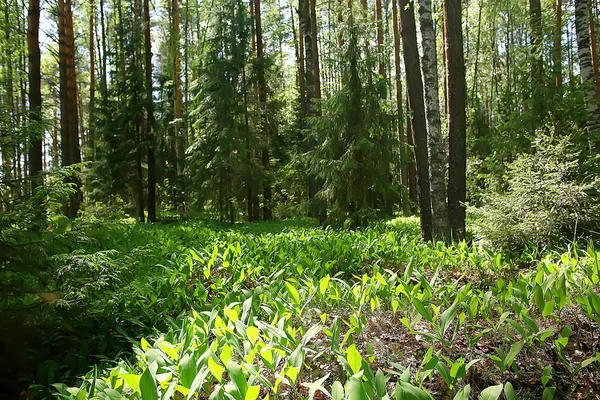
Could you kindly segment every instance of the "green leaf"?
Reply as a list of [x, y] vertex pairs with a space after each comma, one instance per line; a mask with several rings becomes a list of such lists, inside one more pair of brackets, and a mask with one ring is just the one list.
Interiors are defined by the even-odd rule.
[[342, 385], [339, 381], [335, 381], [333, 385], [332, 384], [331, 392], [333, 400], [343, 400], [345, 396], [345, 392], [343, 387]]
[[253, 326], [248, 326], [245, 330], [245, 332], [248, 338], [253, 345], [255, 344], [259, 336], [260, 331], [259, 330], [259, 329]]
[[319, 293], [322, 295], [324, 295], [327, 290], [329, 286], [330, 279], [330, 275], [329, 274], [324, 277], [320, 279], [319, 284]]
[[443, 312], [440, 317], [440, 328], [443, 335], [446, 332], [455, 316], [457, 311], [458, 305], [457, 301], [454, 304]]
[[511, 366], [515, 358], [521, 350], [524, 344], [523, 340], [516, 342], [511, 346], [511, 348], [506, 356], [503, 361], [504, 364], [507, 368]]
[[515, 390], [513, 386], [510, 382], [507, 382], [504, 387], [505, 397], [506, 395], [507, 400], [518, 400]]
[[554, 398], [556, 389], [553, 387], [546, 387], [543, 392], [542, 396], [542, 400], [553, 400]]
[[415, 308], [423, 318], [425, 318], [428, 322], [433, 323], [433, 319], [430, 312], [422, 303], [419, 299], [415, 298], [413, 300], [413, 304]]
[[300, 298], [298, 290], [297, 290], [290, 282], [286, 281], [284, 282], [293, 303], [296, 306], [300, 304]]
[[150, 372], [149, 368], [146, 368], [140, 379], [140, 388], [141, 396], [143, 400], [158, 400], [158, 394], [156, 384], [154, 378]]
[[207, 364], [210, 372], [217, 380], [220, 384], [222, 381], [222, 376], [224, 372], [224, 368], [213, 359], [213, 357], [209, 356], [208, 359]]
[[245, 395], [244, 400], [256, 400], [260, 394], [260, 386], [250, 386], [247, 391]]
[[197, 373], [196, 369], [195, 360], [187, 352], [181, 359], [179, 363], [179, 376], [181, 385], [189, 389]]
[[399, 380], [396, 387], [395, 396], [396, 400], [430, 400], [429, 394], [423, 390], [414, 386], [407, 382]]
[[362, 366], [363, 359], [362, 357], [356, 348], [355, 344], [353, 344], [348, 347], [347, 352], [347, 360], [349, 364], [353, 374], [357, 373], [361, 370]]
[[545, 304], [545, 305], [542, 312], [542, 316], [545, 318], [552, 314], [554, 311], [555, 306], [555, 302], [554, 301], [550, 301]]
[[247, 392], [247, 382], [243, 372], [240, 365], [233, 361], [230, 358], [227, 362], [227, 369], [229, 374], [240, 393], [242, 395]]
[[382, 399], [386, 394], [386, 379], [384, 374], [382, 370], [380, 369], [379, 369], [376, 374], [375, 386], [378, 399]]
[[497, 400], [500, 396], [503, 390], [503, 386], [504, 385], [500, 384], [498, 385], [489, 387], [483, 390], [480, 395], [479, 400]]
[[460, 390], [455, 396], [453, 399], [454, 400], [469, 400], [470, 398], [470, 385], [468, 384]]
[[370, 400], [367, 394], [364, 386], [362, 381], [358, 379], [354, 376], [352, 376], [349, 381], [347, 385], [347, 392], [349, 400]]
[[540, 311], [543, 311], [544, 309], [545, 304], [544, 295], [542, 287], [538, 284], [536, 284], [533, 291], [534, 297], [535, 302]]

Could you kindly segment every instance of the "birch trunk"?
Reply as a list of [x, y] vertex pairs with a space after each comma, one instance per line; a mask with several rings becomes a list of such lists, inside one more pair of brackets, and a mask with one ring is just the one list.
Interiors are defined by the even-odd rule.
[[437, 68], [436, 40], [432, 15], [432, 7], [431, 0], [419, 0], [419, 17], [422, 40], [423, 55], [421, 60], [423, 75], [428, 137], [429, 174], [431, 193], [432, 225], [432, 233], [434, 238], [440, 240], [449, 239], [449, 231], [448, 212], [446, 200], [445, 171], [445, 149], [444, 140], [442, 136], [439, 101], [439, 92]]
[[594, 80], [594, 74], [590, 46], [588, 10], [589, 7], [588, 0], [575, 0], [575, 21], [578, 49], [578, 54], [581, 80], [588, 112], [588, 119], [586, 125], [590, 146], [600, 148], [600, 139], [598, 133], [600, 126], [600, 118]]

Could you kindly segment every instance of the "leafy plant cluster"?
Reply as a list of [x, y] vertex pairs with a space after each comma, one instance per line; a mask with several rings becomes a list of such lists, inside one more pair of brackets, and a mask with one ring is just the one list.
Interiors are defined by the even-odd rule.
[[[193, 221], [168, 227], [145, 228], [135, 233], [157, 241], [170, 255], [158, 265], [148, 264], [125, 285], [111, 293], [119, 307], [117, 333], [134, 345], [135, 357], [122, 357], [94, 368], [77, 386], [54, 384], [54, 392], [59, 398], [138, 399], [198, 398], [229, 399], [284, 398], [385, 399], [470, 398], [499, 399], [503, 392], [508, 399], [572, 394], [578, 387], [578, 380], [593, 382], [598, 373], [597, 333], [600, 322], [600, 298], [596, 290], [600, 281], [600, 256], [593, 246], [548, 254], [537, 262], [532, 256], [511, 260], [482, 247], [463, 243], [448, 247], [419, 242], [417, 221], [404, 219], [356, 232], [346, 232], [263, 224], [230, 229], [220, 224]], [[392, 320], [399, 339], [407, 342], [397, 349], [379, 326]], [[536, 382], [533, 390], [527, 382]]]

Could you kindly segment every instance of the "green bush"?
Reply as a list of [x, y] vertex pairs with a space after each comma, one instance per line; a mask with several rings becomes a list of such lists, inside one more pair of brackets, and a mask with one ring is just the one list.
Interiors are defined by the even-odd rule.
[[470, 207], [469, 211], [475, 217], [472, 226], [476, 237], [489, 245], [506, 250], [520, 250], [528, 243], [543, 246], [582, 238], [590, 234], [589, 228], [600, 221], [600, 208], [598, 204], [598, 177], [580, 175], [582, 159], [573, 142], [567, 137], [560, 138], [542, 137], [534, 143], [534, 152], [530, 154], [522, 154], [512, 163], [507, 166], [506, 190], [484, 195], [482, 207]]

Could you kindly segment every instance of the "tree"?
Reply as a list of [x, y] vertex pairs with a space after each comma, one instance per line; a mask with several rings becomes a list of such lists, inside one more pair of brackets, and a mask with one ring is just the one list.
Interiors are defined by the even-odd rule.
[[145, 59], [145, 75], [146, 97], [145, 101], [146, 107], [146, 131], [147, 153], [148, 175], [148, 222], [156, 222], [156, 166], [155, 143], [155, 135], [154, 133], [155, 127], [153, 89], [152, 72], [152, 54], [151, 31], [150, 9], [149, 0], [144, 0], [144, 37]]
[[[78, 106], [78, 96], [75, 60], [75, 47], [71, 0], [58, 0], [59, 42], [60, 99], [61, 144], [62, 166], [68, 166], [82, 162], [79, 147]], [[80, 206], [81, 198], [80, 183], [77, 179], [74, 183], [77, 188], [76, 193], [72, 195], [65, 209], [67, 216], [72, 218], [76, 216]]]
[[446, 0], [445, 6], [446, 12], [445, 20], [447, 33], [445, 46], [448, 54], [447, 70], [448, 82], [448, 101], [449, 115], [448, 124], [449, 146], [448, 210], [453, 239], [458, 240], [465, 239], [465, 225], [466, 213], [465, 209], [466, 193], [466, 94], [465, 67], [463, 49], [462, 24], [462, 11], [461, 0]]
[[437, 65], [436, 40], [432, 15], [432, 6], [430, 0], [419, 0], [419, 16], [422, 39], [423, 56], [421, 60], [425, 93], [425, 106], [427, 117], [427, 135], [429, 163], [429, 175], [431, 191], [432, 231], [433, 237], [437, 239], [449, 238], [448, 210], [446, 200], [445, 171], [446, 159], [445, 161], [444, 141], [442, 136], [439, 103], [439, 95]]
[[532, 45], [531, 49], [532, 57], [532, 63], [531, 68], [533, 96], [533, 106], [534, 118], [543, 117], [544, 105], [544, 94], [543, 89], [544, 85], [543, 64], [543, 41], [542, 18], [542, 13], [540, 0], [529, 0], [529, 5]]
[[406, 138], [404, 130], [403, 99], [402, 101], [402, 81], [400, 51], [400, 39], [397, 0], [392, 0], [392, 20], [393, 28], [394, 50], [395, 81], [396, 95], [397, 125], [399, 146], [400, 166], [400, 171], [401, 183], [404, 188], [402, 195], [402, 210], [404, 215], [408, 216], [410, 212], [409, 208], [408, 193], [409, 190], [407, 161], [406, 150]]
[[600, 127], [600, 112], [596, 95], [592, 57], [590, 49], [589, 20], [588, 0], [575, 0], [575, 23], [577, 38], [578, 52], [581, 82], [583, 87], [584, 95], [587, 106], [588, 116], [586, 126], [588, 136], [591, 148], [600, 146], [600, 137], [599, 133]]
[[421, 228], [421, 234], [424, 240], [432, 240], [432, 218], [430, 190], [427, 129], [425, 111], [422, 80], [420, 71], [414, 8], [412, 1], [406, 0], [400, 0], [400, 9], [401, 31], [405, 68], [407, 79], [407, 86], [409, 106], [411, 113], [410, 120], [413, 138], [417, 173], [418, 196], [419, 200]]
[[269, 173], [270, 165], [269, 144], [270, 146], [270, 123], [267, 114], [267, 86], [265, 78], [265, 68], [264, 47], [262, 31], [261, 9], [260, 0], [254, 0], [254, 5], [256, 41], [257, 69], [259, 93], [259, 101], [261, 109], [262, 123], [262, 127], [264, 139], [264, 144], [262, 150], [262, 164], [265, 171], [265, 176], [263, 186], [264, 203], [263, 208], [263, 216], [264, 220], [272, 220], [272, 193]]
[[39, 41], [40, 5], [39, 0], [30, 0], [29, 3], [27, 41], [29, 56], [29, 115], [30, 121], [31, 141], [29, 159], [29, 172], [32, 179], [32, 190], [43, 183], [39, 175], [43, 168], [42, 133], [42, 114], [41, 75], [41, 57]]

